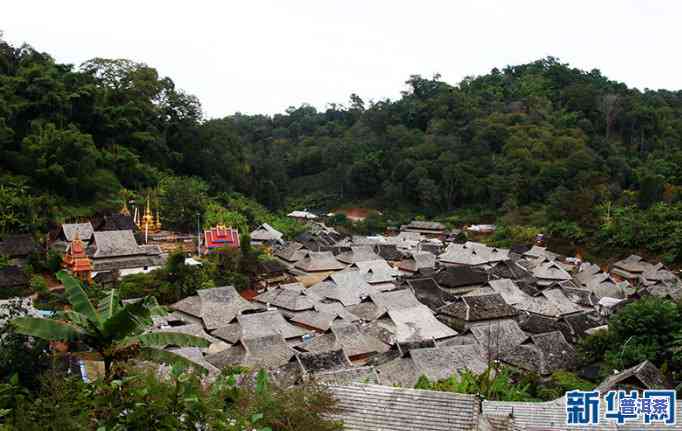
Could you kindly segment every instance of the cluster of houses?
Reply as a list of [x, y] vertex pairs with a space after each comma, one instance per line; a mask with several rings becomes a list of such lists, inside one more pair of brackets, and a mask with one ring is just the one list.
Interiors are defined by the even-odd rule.
[[[467, 240], [461, 231], [452, 231], [437, 222], [412, 221], [391, 235], [348, 236], [298, 213], [311, 227], [293, 241], [285, 241], [282, 234], [265, 223], [250, 233], [253, 244], [268, 247], [273, 258], [260, 263], [255, 294], [247, 298], [231, 286], [205, 289], [170, 306], [171, 314], [156, 319], [152, 331], [182, 332], [202, 337], [211, 343], [209, 348], [166, 348], [193, 361], [215, 376], [224, 368], [240, 366], [265, 368], [281, 383], [293, 385], [310, 379], [329, 384], [342, 405], [340, 416], [353, 429], [421, 429], [418, 423], [427, 423], [430, 429], [563, 429], [564, 410], [560, 400], [542, 405], [545, 417], [538, 414], [539, 403], [504, 403], [479, 400], [476, 396], [426, 392], [412, 389], [421, 375], [433, 380], [443, 379], [467, 369], [480, 374], [493, 364], [504, 364], [542, 376], [575, 367], [576, 343], [582, 337], [605, 327], [607, 317], [627, 303], [647, 295], [681, 300], [682, 284], [676, 273], [634, 255], [603, 268], [579, 259], [558, 255], [539, 245], [520, 245], [505, 249]], [[148, 271], [161, 266], [166, 254], [147, 226], [144, 235], [130, 215], [121, 214], [94, 229], [92, 223], [63, 224], [55, 246], [64, 246], [66, 267], [83, 278]], [[230, 227], [218, 226], [205, 230], [197, 252], [208, 255], [226, 247], [239, 247], [239, 233]], [[646, 363], [612, 377], [609, 388], [625, 382], [644, 387], [664, 387], [663, 378], [653, 365]]]
[[501, 363], [544, 376], [561, 369], [572, 369], [575, 364], [575, 343], [584, 335], [604, 327], [607, 316], [627, 303], [647, 294], [676, 299], [682, 298], [682, 286], [678, 277], [661, 265], [652, 265], [633, 255], [604, 269], [578, 259], [562, 257], [538, 245], [502, 249], [467, 241], [436, 222], [412, 222], [394, 236], [345, 237], [322, 223], [294, 241], [286, 242], [269, 227], [262, 227], [263, 241], [273, 245], [274, 260], [269, 261], [257, 295], [247, 300], [231, 286], [203, 290], [171, 306], [172, 313], [157, 322], [156, 330], [187, 331], [212, 341], [210, 349], [177, 349], [215, 373], [227, 366], [265, 367], [285, 382], [293, 383], [312, 378], [334, 384], [369, 382], [390, 386], [413, 387], [422, 374], [435, 381], [467, 369], [480, 373], [493, 363]]

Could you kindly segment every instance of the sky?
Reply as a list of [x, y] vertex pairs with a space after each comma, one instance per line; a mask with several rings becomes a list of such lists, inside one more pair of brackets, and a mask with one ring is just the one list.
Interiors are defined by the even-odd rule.
[[0, 27], [6, 40], [17, 45], [25, 42], [53, 56], [58, 62], [78, 65], [93, 57], [126, 58], [148, 64], [173, 80], [177, 87], [200, 98], [206, 118], [217, 118], [240, 112], [247, 114], [273, 114], [306, 103], [323, 110], [329, 103], [347, 104], [353, 92], [367, 101], [399, 98], [409, 76], [417, 73], [427, 77], [440, 72], [442, 79], [454, 85], [466, 76], [485, 74], [495, 67], [522, 64], [551, 55], [584, 70], [599, 68], [607, 77], [640, 88], [682, 90], [682, 58], [680, 54], [682, 2], [675, 0], [582, 0], [562, 1], [426, 0], [414, 1], [390, 0], [328, 0], [128, 1], [105, 2], [73, 0], [65, 1], [3, 0]]

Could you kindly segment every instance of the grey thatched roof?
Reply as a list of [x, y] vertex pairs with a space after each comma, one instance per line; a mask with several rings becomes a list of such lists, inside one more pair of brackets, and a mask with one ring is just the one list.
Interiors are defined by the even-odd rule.
[[409, 224], [401, 226], [401, 230], [405, 230], [407, 231], [411, 230], [415, 230], [422, 231], [420, 230], [433, 231], [443, 231], [447, 228], [445, 225], [439, 222], [428, 221], [424, 221], [413, 220]]
[[537, 245], [533, 245], [530, 250], [524, 253], [524, 256], [532, 258], [545, 258], [549, 260], [555, 260], [560, 256], [555, 253], [551, 252], [545, 247], [542, 247]]
[[337, 349], [324, 352], [311, 352], [298, 354], [297, 358], [305, 372], [312, 373], [316, 373], [322, 371], [330, 371], [339, 370], [352, 367], [352, 365], [350, 361], [343, 351], [343, 349]]
[[376, 254], [371, 246], [351, 246], [349, 251], [341, 253], [336, 258], [341, 262], [348, 264], [359, 262], [374, 261], [382, 258]]
[[309, 352], [321, 352], [342, 349], [349, 358], [383, 352], [388, 350], [388, 346], [375, 337], [370, 335], [359, 326], [355, 324], [346, 322], [335, 322], [331, 327], [332, 332], [329, 334], [324, 334], [298, 345], [299, 348]]
[[354, 321], [361, 320], [359, 317], [354, 315], [347, 310], [341, 303], [337, 302], [326, 303], [324, 302], [319, 302], [315, 304], [315, 310], [321, 312], [331, 314], [339, 317], [344, 320], [350, 321]]
[[161, 252], [158, 246], [148, 247], [143, 247], [138, 245], [133, 234], [132, 230], [122, 230], [118, 231], [106, 231], [94, 232], [93, 236], [94, 238], [93, 243], [87, 248], [94, 259], [113, 257], [141, 255], [159, 255]]
[[556, 281], [570, 280], [571, 276], [557, 261], [540, 258], [542, 259], [536, 262], [532, 270], [533, 276], [541, 280], [558, 280]]
[[357, 268], [358, 271], [365, 276], [366, 281], [371, 284], [391, 282], [399, 275], [399, 271], [392, 267], [383, 259], [377, 259], [373, 260], [353, 263], [349, 268]]
[[28, 277], [22, 269], [16, 266], [9, 266], [4, 268], [0, 268], [0, 288], [9, 288], [28, 287], [29, 283]]
[[379, 318], [386, 313], [386, 308], [378, 305], [371, 301], [367, 301], [359, 304], [353, 305], [346, 307], [347, 311], [367, 322], [373, 321]]
[[475, 324], [470, 327], [469, 330], [477, 341], [481, 348], [485, 357], [490, 357], [494, 358], [501, 354], [511, 351], [529, 338], [521, 329], [515, 320], [507, 319]]
[[193, 363], [207, 370], [209, 378], [219, 375], [220, 370], [205, 359], [202, 351], [200, 348], [190, 347], [184, 347], [182, 348], [176, 348], [168, 349], [169, 352], [176, 354], [189, 360]]
[[297, 324], [322, 331], [326, 331], [330, 329], [332, 324], [335, 320], [340, 318], [337, 314], [310, 310], [302, 312], [293, 313], [290, 318], [291, 321]]
[[517, 314], [516, 310], [505, 302], [503, 298], [500, 294], [494, 293], [495, 294], [480, 295], [462, 296], [461, 301], [449, 304], [439, 309], [439, 313], [450, 317], [469, 322], [496, 319], [511, 317]]
[[274, 368], [282, 366], [286, 364], [293, 358], [296, 353], [278, 333], [257, 338], [247, 339], [243, 339], [237, 344], [227, 349], [217, 353], [206, 356], [206, 360], [220, 369], [230, 366], [237, 365], [252, 367]]
[[579, 271], [575, 275], [575, 279], [577, 279], [582, 285], [586, 285], [589, 280], [594, 276], [601, 272], [600, 267], [594, 264], [588, 262], [584, 262], [580, 267]]
[[441, 380], [467, 369], [477, 374], [483, 373], [486, 369], [487, 365], [482, 356], [477, 345], [458, 345], [442, 346], [431, 348], [414, 349], [410, 351], [410, 356], [418, 371], [419, 375], [425, 375], [431, 380]]
[[390, 317], [396, 327], [396, 338], [398, 342], [415, 341], [427, 339], [439, 339], [451, 337], [457, 335], [457, 332], [437, 320], [430, 309], [422, 304], [411, 308], [397, 308], [388, 311]]
[[402, 271], [415, 272], [429, 268], [435, 268], [436, 258], [432, 253], [426, 252], [413, 252], [401, 261], [399, 267]]
[[364, 366], [362, 367], [356, 367], [320, 372], [314, 374], [314, 378], [317, 382], [328, 385], [336, 385], [365, 384], [378, 384], [378, 377], [374, 367], [368, 366]]
[[259, 302], [291, 311], [301, 311], [313, 309], [315, 301], [310, 296], [304, 295], [302, 291], [297, 291], [291, 288], [284, 288], [280, 287], [273, 288], [261, 294], [257, 295], [254, 299]]
[[204, 323], [205, 327], [209, 330], [220, 328], [232, 323], [237, 316], [247, 310], [261, 310], [263, 307], [257, 304], [252, 303], [241, 297], [233, 286], [226, 286], [215, 288], [198, 290], [197, 292], [200, 299], [200, 316]]
[[309, 332], [301, 328], [290, 324], [284, 318], [279, 310], [273, 310], [256, 313], [242, 314], [237, 317], [241, 330], [242, 339], [260, 338], [272, 334], [279, 334], [285, 339], [301, 337]]
[[275, 251], [274, 255], [288, 262], [296, 262], [304, 258], [306, 251], [302, 249], [303, 245], [297, 242], [289, 242], [284, 247], [279, 249]]
[[386, 310], [402, 309], [406, 308], [417, 307], [424, 305], [419, 302], [411, 289], [401, 289], [388, 292], [377, 292], [370, 295], [371, 300], [378, 306]]
[[472, 242], [468, 242], [464, 244], [457, 244], [455, 243], [449, 244], [445, 251], [438, 258], [440, 262], [459, 265], [476, 266], [509, 260], [509, 250], [487, 246], [483, 244]]
[[307, 272], [334, 271], [343, 269], [344, 265], [335, 258], [332, 252], [324, 251], [317, 252], [307, 251], [304, 258], [296, 262], [294, 266], [297, 268]]
[[421, 375], [414, 362], [411, 357], [404, 357], [398, 356], [390, 360], [380, 364], [375, 367], [381, 384], [389, 386], [414, 387]]
[[241, 327], [239, 323], [232, 323], [225, 326], [216, 329], [211, 332], [211, 335], [215, 337], [223, 340], [229, 343], [234, 344], [238, 342], [241, 337]]
[[609, 297], [618, 299], [622, 299], [626, 298], [629, 290], [629, 284], [626, 282], [619, 282], [613, 278], [609, 273], [599, 273], [588, 279], [585, 284], [586, 288], [596, 295], [600, 299], [604, 297]]
[[263, 223], [250, 233], [251, 241], [272, 242], [282, 241], [283, 234], [275, 229], [267, 223]]
[[162, 266], [165, 262], [164, 256], [160, 255], [135, 255], [133, 256], [126, 256], [106, 258], [93, 259], [93, 270], [97, 272], [104, 272], [135, 268], [150, 268]]
[[69, 242], [73, 241], [77, 231], [80, 239], [87, 242], [92, 238], [94, 232], [94, 228], [90, 222], [84, 223], [68, 223], [62, 224], [61, 232], [63, 235], [65, 240]]
[[668, 387], [665, 377], [655, 365], [649, 361], [645, 361], [617, 374], [611, 375], [601, 382], [596, 389], [602, 392], [618, 389], [664, 389]]
[[420, 279], [411, 279], [407, 280], [407, 284], [411, 287], [415, 295], [420, 302], [426, 305], [433, 310], [435, 310], [445, 305], [447, 300], [451, 300], [450, 295], [449, 295], [439, 287], [438, 283], [432, 278], [424, 278]]
[[12, 258], [18, 258], [25, 257], [38, 250], [38, 245], [31, 234], [18, 234], [14, 235], [6, 235], [2, 237], [2, 241], [0, 241], [0, 255]]
[[373, 385], [358, 384], [345, 386], [331, 386], [330, 390], [338, 402], [339, 411], [332, 418], [343, 421], [345, 429], [351, 431], [376, 431], [380, 430], [403, 431], [472, 431], [478, 422], [478, 402], [476, 396], [470, 395]]
[[359, 304], [365, 298], [376, 291], [370, 284], [366, 282], [364, 277], [359, 271], [344, 271], [333, 273], [322, 281], [310, 287], [307, 292], [322, 298], [332, 299], [340, 302], [345, 306]]
[[201, 304], [202, 302], [200, 296], [191, 296], [183, 299], [169, 306], [172, 309], [184, 313], [197, 318], [201, 318]]

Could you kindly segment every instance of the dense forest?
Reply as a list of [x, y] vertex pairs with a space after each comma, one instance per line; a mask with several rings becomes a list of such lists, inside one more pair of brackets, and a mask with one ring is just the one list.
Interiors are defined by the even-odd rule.
[[[50, 55], [26, 46], [14, 46], [0, 39], [0, 232], [45, 231], [47, 223], [109, 211], [122, 205], [122, 189], [143, 197], [151, 189], [169, 215], [170, 227], [189, 228], [196, 222], [171, 215], [178, 203], [167, 200], [170, 188], [186, 193], [188, 202], [198, 194], [228, 207], [230, 198], [240, 196], [256, 201], [275, 213], [296, 206], [328, 210], [345, 204], [380, 208], [389, 218], [392, 212], [438, 218], [455, 223], [496, 220], [504, 232], [517, 232], [516, 226], [527, 226], [577, 242], [595, 240], [604, 247], [652, 252], [670, 263], [682, 261], [682, 91], [631, 89], [602, 75], [599, 70], [581, 71], [550, 57], [527, 64], [494, 69], [487, 75], [467, 78], [455, 85], [443, 82], [438, 75], [428, 78], [411, 76], [399, 100], [365, 101], [354, 93], [347, 104], [331, 104], [322, 112], [307, 104], [273, 116], [237, 114], [219, 119], [203, 119], [200, 102], [150, 66], [122, 59], [93, 59], [78, 66], [57, 63]], [[207, 203], [190, 210], [206, 212]]]

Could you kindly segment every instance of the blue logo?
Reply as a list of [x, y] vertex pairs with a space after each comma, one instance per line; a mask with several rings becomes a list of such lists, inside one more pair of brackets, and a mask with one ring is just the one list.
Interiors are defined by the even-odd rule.
[[[603, 420], [607, 422], [614, 422], [620, 425], [630, 422], [642, 423], [646, 425], [654, 424], [663, 425], [676, 425], [676, 393], [672, 390], [645, 390], [641, 392], [636, 391], [614, 390], [606, 393], [603, 399], [605, 406]], [[599, 425], [602, 401], [598, 391], [576, 391], [565, 392], [566, 425], [581, 426]]]

